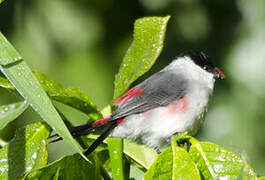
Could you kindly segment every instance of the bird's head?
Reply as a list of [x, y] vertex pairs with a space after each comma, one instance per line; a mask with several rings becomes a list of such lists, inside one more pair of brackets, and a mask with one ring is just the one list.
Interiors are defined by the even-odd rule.
[[212, 74], [215, 79], [223, 79], [225, 78], [225, 74], [218, 68], [213, 65], [209, 56], [208, 56], [203, 52], [186, 52], [182, 54], [179, 57], [189, 58], [191, 61], [205, 71]]

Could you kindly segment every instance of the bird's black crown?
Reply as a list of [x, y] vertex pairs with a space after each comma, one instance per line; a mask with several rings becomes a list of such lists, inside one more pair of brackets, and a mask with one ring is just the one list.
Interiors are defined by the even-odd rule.
[[205, 70], [209, 72], [212, 72], [215, 67], [214, 66], [211, 62], [210, 57], [205, 54], [205, 53], [201, 51], [202, 52], [186, 52], [181, 54], [180, 57], [188, 57], [196, 64]]

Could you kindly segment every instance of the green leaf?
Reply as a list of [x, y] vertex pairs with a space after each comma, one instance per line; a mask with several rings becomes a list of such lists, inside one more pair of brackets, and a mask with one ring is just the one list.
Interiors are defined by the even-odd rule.
[[152, 149], [146, 146], [137, 144], [128, 140], [124, 139], [124, 153], [134, 160], [135, 161], [140, 165], [144, 167], [145, 169], [149, 169], [157, 157], [157, 153]]
[[19, 102], [6, 105], [4, 105], [0, 106], [0, 130], [4, 128], [7, 124], [15, 119], [27, 109], [28, 105], [26, 102], [26, 101], [22, 102]]
[[12, 45], [8, 42], [4, 36], [0, 32], [0, 69], [5, 75], [12, 84], [17, 90], [33, 108], [37, 112], [38, 112], [43, 119], [53, 128], [57, 131], [59, 135], [65, 139], [76, 151], [82, 154], [82, 149], [78, 143], [74, 140], [67, 128], [58, 114], [44, 90], [41, 87], [39, 83], [35, 77], [26, 63]]
[[139, 19], [135, 22], [134, 29], [134, 39], [125, 56], [120, 67], [119, 72], [116, 76], [115, 79], [114, 99], [118, 98], [121, 95], [126, 91], [132, 82], [133, 82], [142, 75], [150, 69], [162, 51], [164, 38], [165, 37], [166, 27], [168, 21], [170, 17], [166, 16], [167, 17], [148, 17]]
[[156, 160], [145, 174], [144, 177], [145, 180], [153, 180], [157, 179], [162, 180], [166, 180], [171, 179], [172, 175], [173, 160], [172, 149], [170, 146], [169, 148], [168, 148], [158, 155]]
[[241, 173], [242, 167], [244, 174], [244, 178], [247, 177], [246, 179], [256, 179], [256, 176], [250, 166], [245, 164], [243, 160], [237, 155], [219, 146], [209, 142], [200, 142], [193, 138], [190, 139], [191, 145], [192, 143], [189, 153], [191, 157], [206, 180], [207, 179], [219, 179], [223, 178], [228, 179], [234, 179], [238, 177]]
[[177, 146], [176, 144], [177, 136], [173, 137], [172, 136], [171, 142], [172, 146], [171, 144], [173, 155], [173, 161], [172, 178], [173, 180], [178, 179], [183, 179], [183, 178], [187, 179], [200, 180], [200, 178], [201, 180], [199, 171], [197, 168], [195, 164], [190, 157], [187, 151], [183, 148]]
[[[58, 83], [41, 73], [36, 71], [33, 72], [33, 73], [39, 82], [42, 87], [46, 92], [50, 98], [59, 102], [61, 102], [77, 109], [87, 114], [91, 119], [96, 120], [97, 120], [103, 117], [102, 116], [95, 104], [89, 96], [88, 96], [82, 91], [78, 89], [74, 88], [64, 88]], [[11, 90], [15, 90], [15, 89], [10, 82], [6, 79], [2, 77], [0, 77], [0, 86]]]
[[4, 148], [0, 149], [0, 179], [17, 179], [22, 177], [29, 170], [45, 166], [47, 162], [48, 155], [46, 147], [46, 139], [50, 134], [49, 130], [45, 124], [39, 123], [35, 123], [29, 125], [24, 128], [18, 130], [15, 134], [15, 136]]
[[62, 113], [66, 120], [73, 126], [78, 126], [82, 124], [86, 124], [89, 120], [89, 118], [86, 114], [82, 112], [77, 109], [70, 106], [54, 100], [52, 101], [54, 105], [60, 113]]
[[176, 139], [174, 136], [172, 139], [172, 143], [171, 147], [167, 149], [160, 154], [159, 153], [158, 157], [151, 167], [146, 173], [144, 177], [144, 179], [148, 180], [150, 179], [151, 180], [156, 179], [161, 180], [174, 179], [172, 180], [179, 179], [189, 179], [200, 180], [200, 174], [195, 164], [190, 157], [188, 153], [185, 149], [180, 147], [176, 145]]
[[197, 168], [195, 164], [190, 157], [187, 151], [186, 152], [183, 148], [175, 146], [175, 148], [173, 148], [173, 161], [172, 178], [173, 180], [178, 179], [184, 179], [184, 178], [188, 179], [199, 180], [201, 179], [200, 176], [199, 170]]
[[246, 157], [241, 155], [241, 159], [243, 160], [243, 166], [241, 168], [240, 173], [237, 177], [236, 179], [239, 180], [246, 180], [250, 179], [251, 176], [251, 179], [258, 179], [257, 176], [254, 171], [247, 162]]
[[0, 76], [0, 87], [7, 88], [8, 89], [15, 90], [15, 89], [10, 82], [6, 79]]
[[142, 180], [144, 176], [144, 171], [141, 170], [141, 168], [139, 168], [136, 166], [134, 165], [136, 164], [131, 164], [130, 169], [130, 180]]
[[58, 179], [69, 180], [85, 180], [89, 179], [94, 180], [100, 179], [98, 161], [95, 160], [90, 157], [89, 159], [92, 163], [89, 162], [84, 160], [85, 159], [80, 159], [80, 155], [78, 154], [73, 154], [75, 155], [65, 156], [54, 162], [45, 167], [34, 170], [26, 174], [26, 175], [23, 180], [37, 180], [35, 179], [42, 180]]
[[74, 88], [64, 88], [58, 83], [39, 72], [34, 71], [34, 75], [38, 80], [43, 88], [48, 94], [52, 99], [63, 103], [73, 107], [87, 114], [91, 119], [96, 120], [97, 120], [103, 117], [102, 116], [95, 104], [89, 96], [88, 96], [82, 91], [78, 89]]

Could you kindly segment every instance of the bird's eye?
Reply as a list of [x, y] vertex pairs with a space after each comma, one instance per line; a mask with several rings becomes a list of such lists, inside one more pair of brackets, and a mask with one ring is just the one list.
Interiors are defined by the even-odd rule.
[[211, 67], [208, 65], [204, 65], [203, 68], [204, 70], [209, 71], [211, 70]]

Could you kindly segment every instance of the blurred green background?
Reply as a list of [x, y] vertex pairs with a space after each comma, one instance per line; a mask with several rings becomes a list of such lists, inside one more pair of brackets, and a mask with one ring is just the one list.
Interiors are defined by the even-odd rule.
[[[265, 175], [265, 40], [265, 0], [231, 0], [227, 1], [215, 0], [145, 0], [129, 1], [107, 0], [55, 0], [51, 1], [31, 0], [10, 1], [6, 0], [0, 6], [0, 30], [18, 50], [32, 69], [40, 71], [60, 83], [65, 87], [76, 87], [84, 90], [101, 109], [112, 100], [114, 76], [117, 72], [122, 59], [132, 40], [133, 24], [136, 19], [146, 16], [163, 16], [168, 14], [172, 16], [169, 23], [163, 52], [152, 69], [145, 77], [157, 71], [167, 64], [181, 52], [189, 50], [202, 50], [212, 57], [213, 62], [224, 71], [227, 77], [224, 81], [218, 81], [215, 88], [215, 92], [209, 107], [209, 111], [206, 120], [197, 137], [200, 140], [206, 140], [223, 146], [228, 149], [241, 154], [247, 158], [253, 168], [257, 171], [258, 175]], [[33, 121], [37, 121], [41, 118], [29, 108], [25, 113], [0, 132], [1, 139], [8, 141], [13, 135], [16, 128]], [[53, 145], [49, 145], [50, 161], [55, 159], [60, 155], [71, 152], [63, 142]], [[0, 87], [0, 105], [17, 101], [20, 98]]]

